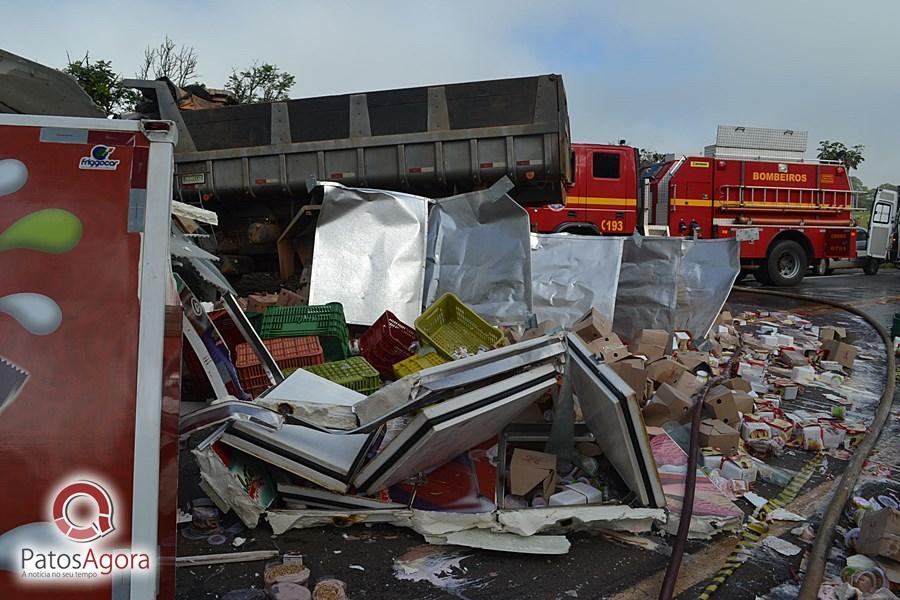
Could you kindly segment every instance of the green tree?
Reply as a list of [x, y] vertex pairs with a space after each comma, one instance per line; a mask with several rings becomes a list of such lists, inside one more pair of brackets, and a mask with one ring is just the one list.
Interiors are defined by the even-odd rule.
[[848, 169], [857, 169], [860, 163], [865, 160], [863, 156], [864, 145], [855, 145], [851, 147], [847, 147], [844, 143], [830, 140], [823, 140], [819, 142], [818, 154], [818, 158], [824, 160], [834, 160], [842, 162]]
[[642, 169], [661, 161], [665, 160], [665, 154], [657, 152], [651, 149], [645, 148], [641, 148], [639, 151], [639, 167]]
[[243, 104], [284, 100], [288, 98], [288, 94], [295, 82], [295, 75], [280, 71], [277, 66], [267, 63], [259, 64], [254, 62], [250, 67], [242, 71], [233, 70], [226, 83], [226, 88], [234, 94], [239, 103]]
[[67, 57], [67, 65], [62, 70], [75, 79], [80, 86], [97, 105], [108, 115], [119, 113], [132, 108], [140, 96], [137, 92], [123, 86], [122, 77], [112, 69], [111, 61], [103, 60], [91, 60], [88, 52], [82, 59], [76, 60]]

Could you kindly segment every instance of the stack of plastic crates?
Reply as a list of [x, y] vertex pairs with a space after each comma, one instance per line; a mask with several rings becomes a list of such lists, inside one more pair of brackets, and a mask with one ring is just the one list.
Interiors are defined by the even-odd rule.
[[393, 365], [393, 374], [396, 379], [415, 373], [424, 369], [446, 363], [447, 361], [435, 352], [431, 352], [422, 356], [414, 355], [407, 358]]
[[360, 353], [383, 377], [390, 378], [393, 374], [393, 365], [413, 354], [413, 347], [416, 342], [416, 334], [415, 330], [402, 322], [391, 311], [386, 311], [359, 339]]
[[[264, 342], [272, 356], [282, 371], [324, 363], [323, 350], [317, 337], [308, 337], [288, 337], [271, 339]], [[260, 361], [250, 345], [245, 342], [236, 346], [236, 358], [235, 365], [242, 388], [254, 398], [270, 386], [270, 382]]]
[[263, 317], [261, 328], [261, 338], [266, 339], [283, 337], [314, 336], [319, 338], [326, 360], [333, 361], [345, 359], [349, 354], [349, 334], [341, 303], [329, 303], [324, 305], [277, 307], [269, 307]]
[[503, 335], [499, 330], [488, 323], [451, 293], [445, 293], [415, 320], [415, 328], [423, 342], [435, 348], [440, 355], [451, 360], [461, 357], [459, 350], [463, 349], [465, 354], [475, 354], [484, 349], [493, 349], [503, 345]]
[[307, 370], [319, 376], [366, 395], [376, 392], [381, 384], [378, 373], [362, 356], [354, 356], [344, 360], [303, 367]]

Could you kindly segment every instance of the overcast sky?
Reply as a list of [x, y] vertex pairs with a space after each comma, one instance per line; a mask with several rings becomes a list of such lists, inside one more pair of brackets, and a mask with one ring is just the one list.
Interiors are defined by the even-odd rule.
[[574, 140], [603, 143], [626, 138], [629, 144], [664, 152], [695, 153], [714, 141], [717, 123], [810, 130], [810, 156], [819, 140], [830, 139], [865, 145], [866, 160], [857, 174], [870, 186], [900, 179], [897, 145], [900, 138], [900, 2], [896, 0], [861, 0], [853, 3], [830, 0], [755, 0], [751, 2], [673, 1], [480, 1], [407, 2], [171, 0], [47, 2], [0, 2], [10, 7], [0, 27], [0, 47], [48, 65], [64, 66], [67, 52], [74, 57], [90, 50], [92, 57], [112, 60], [114, 68], [131, 77], [149, 44], [157, 45], [166, 35], [199, 51], [201, 82], [221, 88], [232, 67], [244, 67], [255, 60], [271, 62], [296, 75], [292, 97], [299, 97], [554, 72], [563, 74], [568, 96]]

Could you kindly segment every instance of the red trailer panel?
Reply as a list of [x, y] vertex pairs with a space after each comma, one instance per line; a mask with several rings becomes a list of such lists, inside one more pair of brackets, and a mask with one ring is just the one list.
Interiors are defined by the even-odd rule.
[[177, 423], [180, 382], [181, 311], [173, 290], [168, 253], [174, 136], [169, 123], [0, 115], [0, 318], [0, 455], [3, 459], [5, 480], [0, 492], [0, 598], [174, 598], [175, 519], [177, 479]]

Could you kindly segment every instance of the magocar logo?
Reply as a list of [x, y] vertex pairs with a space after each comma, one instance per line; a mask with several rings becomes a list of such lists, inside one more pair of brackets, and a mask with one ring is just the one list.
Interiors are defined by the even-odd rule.
[[90, 156], [80, 158], [79, 169], [100, 170], [116, 170], [120, 162], [119, 160], [115, 160], [110, 158], [116, 148], [103, 145], [96, 145], [91, 149]]
[[114, 531], [112, 502], [106, 490], [98, 484], [85, 480], [66, 485], [55, 497], [52, 508], [52, 517], [59, 530], [68, 538], [76, 542], [89, 542], [105, 536]]

